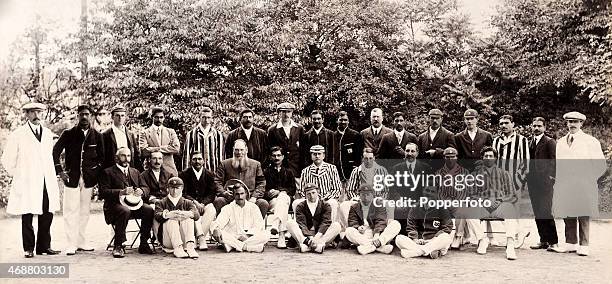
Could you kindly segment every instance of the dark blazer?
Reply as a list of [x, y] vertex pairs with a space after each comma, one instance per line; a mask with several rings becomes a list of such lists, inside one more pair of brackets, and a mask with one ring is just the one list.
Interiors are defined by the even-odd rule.
[[269, 149], [268, 148], [267, 133], [262, 129], [253, 126], [251, 134], [250, 139], [247, 139], [246, 135], [241, 126], [229, 132], [225, 142], [225, 149], [226, 157], [233, 157], [233, 150], [234, 142], [239, 139], [246, 141], [248, 151], [247, 156], [250, 158], [260, 162], [260, 163], [265, 164], [267, 157]]
[[354, 168], [359, 166], [361, 162], [361, 159], [364, 146], [364, 142], [360, 133], [352, 129], [348, 128], [344, 131], [344, 135], [337, 131], [334, 132], [333, 137], [332, 151], [333, 155], [333, 164], [337, 167], [341, 181], [345, 181], [349, 179], [351, 173]]
[[[297, 205], [295, 214], [297, 223], [305, 236], [313, 236], [319, 232], [323, 234], [325, 233], [332, 222], [331, 219], [331, 208], [329, 204], [321, 199], [319, 199], [315, 212], [314, 217], [311, 213], [309, 209], [307, 203], [307, 199]], [[309, 229], [314, 227], [314, 230]]]
[[[115, 135], [112, 127], [102, 133], [103, 137], [105, 154], [104, 157], [104, 168], [110, 167], [115, 164], [115, 157], [117, 150], [117, 145]], [[138, 140], [135, 133], [126, 129], [126, 135], [128, 143], [128, 146], [131, 152], [131, 159], [130, 166], [138, 169], [142, 169], [142, 164], [140, 160], [140, 152], [138, 144]]]
[[217, 193], [216, 186], [214, 180], [214, 174], [210, 171], [204, 168], [199, 180], [198, 180], [192, 167], [178, 174], [184, 183], [184, 187], [183, 196], [188, 199], [197, 201], [202, 204], [206, 205], [213, 202]]
[[[390, 188], [388, 200], [397, 200], [402, 197], [417, 199], [421, 197], [423, 192], [423, 187], [421, 185], [420, 181], [414, 191], [411, 191], [411, 187], [404, 186], [400, 187], [395, 186]], [[417, 159], [415, 163], [415, 167], [413, 170], [413, 174], [419, 174], [423, 175], [420, 179], [425, 178], [424, 174], [425, 175], [434, 173], [434, 171], [428, 164]], [[395, 173], [402, 173], [408, 170], [406, 162], [402, 161], [394, 166], [390, 172]]]
[[284, 128], [278, 128], [276, 123], [270, 127], [267, 132], [268, 138], [268, 149], [274, 146], [277, 146], [281, 148], [285, 157], [285, 164], [295, 173], [299, 173], [306, 165], [305, 158], [301, 150], [303, 146], [305, 132], [304, 128], [300, 125], [291, 128], [290, 133], [290, 137], [287, 137], [283, 129]]
[[393, 131], [392, 129], [388, 128], [383, 125], [382, 128], [376, 137], [373, 132], [372, 126], [369, 127], [364, 129], [360, 132], [364, 141], [364, 147], [368, 147], [373, 149], [375, 156], [378, 157], [379, 146], [383, 136], [388, 133], [392, 133]]
[[[176, 210], [185, 211], [192, 211], [194, 218], [193, 216], [194, 221], [198, 221], [200, 217], [199, 211], [196, 206], [192, 201], [185, 198], [181, 197], [175, 206], [170, 200], [167, 196], [156, 203], [155, 208], [154, 218], [161, 224], [165, 223], [168, 219], [163, 218], [163, 214], [164, 210], [172, 211]], [[159, 227], [157, 237], [160, 242], [163, 242], [163, 225]]]
[[130, 167], [128, 168], [129, 178], [115, 165], [106, 168], [100, 178], [100, 198], [104, 200], [103, 208], [106, 222], [110, 224], [113, 219], [108, 212], [111, 207], [119, 202], [120, 191], [129, 186], [136, 188], [141, 188], [143, 191], [143, 200], [148, 200], [149, 192], [147, 185], [141, 177], [140, 173], [137, 169]]
[[[369, 227], [372, 229], [374, 234], [383, 232], [387, 225], [387, 216], [385, 207], [378, 207], [371, 203], [368, 209], [367, 219]], [[348, 226], [350, 227], [357, 228], [365, 224], [364, 219], [362, 205], [359, 200], [356, 204], [351, 205], [348, 218]]]
[[95, 186], [98, 182], [98, 176], [102, 173], [104, 158], [104, 144], [102, 134], [90, 127], [86, 137], [78, 126], [74, 127], [64, 131], [60, 136], [53, 148], [53, 156], [55, 167], [57, 173], [64, 171], [60, 162], [60, 155], [65, 149], [65, 168], [69, 177], [65, 185], [72, 188], [77, 188], [82, 171], [83, 173], [83, 180], [86, 188]]
[[482, 129], [478, 128], [475, 136], [473, 141], [470, 137], [467, 131], [467, 129], [456, 134], [455, 133], [455, 138], [456, 148], [458, 152], [457, 156], [461, 165], [470, 171], [474, 170], [476, 161], [480, 159], [481, 154], [480, 151], [486, 146], [492, 146], [493, 141], [493, 137], [491, 133]]
[[377, 159], [404, 159], [405, 155], [405, 148], [406, 144], [411, 143], [417, 143], [417, 136], [414, 134], [404, 130], [404, 133], [401, 144], [399, 142], [396, 136], [394, 131], [391, 132], [384, 135], [381, 139], [379, 146], [378, 155]]
[[325, 150], [325, 156], [324, 161], [332, 164], [333, 158], [333, 131], [330, 130], [324, 127], [320, 130], [318, 136], [313, 127], [305, 133], [304, 140], [303, 154], [305, 158], [307, 164], [311, 164], [312, 160], [310, 154], [310, 147], [315, 145], [319, 145], [324, 146]]
[[544, 134], [536, 146], [534, 145], [533, 136], [530, 140], [529, 145], [529, 152], [530, 154], [528, 178], [530, 182], [538, 181], [551, 183], [550, 185], [554, 184], [554, 180], [550, 179], [550, 177], [556, 177], [556, 141]]
[[410, 211], [407, 223], [406, 231], [408, 237], [412, 239], [422, 239], [429, 240], [443, 233], [451, 233], [453, 226], [450, 213], [447, 209], [441, 208], [440, 209], [431, 207], [427, 209], [420, 207], [413, 207]]
[[281, 167], [280, 171], [277, 171], [272, 165], [264, 170], [264, 175], [266, 179], [266, 185], [265, 187], [266, 191], [263, 197], [267, 200], [273, 199], [269, 197], [268, 193], [270, 189], [275, 189], [281, 191], [285, 191], [289, 197], [293, 197], [296, 191], [296, 187], [295, 176], [293, 172], [285, 167]]
[[246, 167], [239, 171], [232, 167], [232, 159], [226, 159], [219, 164], [216, 171], [214, 181], [216, 185], [218, 195], [222, 195], [224, 188], [226, 182], [231, 179], [238, 179], [244, 182], [250, 192], [250, 197], [261, 198], [263, 197], [265, 191], [266, 181], [260, 162], [247, 158]]
[[145, 202], [148, 203], [150, 197], [153, 196], [158, 199], [162, 199], [168, 195], [167, 187], [167, 183], [170, 178], [177, 176], [172, 172], [168, 171], [163, 165], [160, 170], [159, 183], [156, 179], [152, 169], [148, 169], [142, 172], [141, 175], [142, 180], [146, 183], [149, 190], [149, 195]]
[[[444, 149], [448, 147], [452, 147], [456, 148], [454, 134], [445, 128], [441, 126], [433, 140], [429, 137], [429, 128], [424, 132], [418, 136], [417, 140], [417, 144], [419, 148], [419, 159], [427, 159], [429, 163], [434, 169], [438, 169], [443, 165], [443, 161], [435, 161], [436, 159], [443, 160], [443, 153]], [[435, 154], [432, 156], [426, 154], [426, 151], [431, 150], [431, 149], [435, 150]]]

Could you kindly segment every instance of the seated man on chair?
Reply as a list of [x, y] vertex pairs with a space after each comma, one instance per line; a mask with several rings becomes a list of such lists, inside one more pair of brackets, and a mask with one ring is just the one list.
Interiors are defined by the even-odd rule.
[[180, 173], [179, 176], [184, 182], [184, 198], [191, 200], [195, 205], [201, 217], [195, 224], [195, 233], [197, 238], [199, 250], [207, 250], [208, 246], [206, 241], [206, 237], [209, 233], [212, 223], [217, 215], [217, 211], [213, 204], [216, 194], [216, 187], [214, 181], [214, 174], [204, 167], [204, 159], [202, 153], [198, 151], [194, 151], [191, 155], [191, 167]]
[[288, 221], [287, 228], [292, 237], [298, 241], [301, 252], [314, 251], [318, 253], [322, 253], [326, 245], [331, 243], [341, 231], [341, 225], [337, 222], [332, 222], [331, 216], [332, 212], [331, 206], [325, 201], [319, 198], [319, 188], [316, 184], [305, 184], [304, 191], [307, 199], [297, 204], [295, 211], [295, 220]]
[[222, 208], [221, 211], [213, 225], [213, 237], [220, 243], [224, 245], [226, 252], [229, 252], [234, 249], [239, 252], [247, 251], [250, 252], [263, 252], [264, 246], [269, 240], [269, 234], [265, 229], [265, 225], [258, 206], [252, 202], [248, 202], [249, 196], [249, 191], [246, 185], [240, 181], [235, 184], [229, 185], [228, 189], [233, 192], [233, 201]]
[[[398, 235], [395, 240], [397, 246], [401, 251], [401, 256], [405, 258], [428, 256], [434, 260], [447, 253], [452, 241], [450, 234], [453, 227], [451, 216], [449, 210], [442, 208], [429, 207], [426, 203], [422, 206], [412, 207], [409, 211], [406, 230], [408, 235]], [[435, 191], [431, 190], [424, 190], [424, 194], [429, 198], [435, 198]]]
[[493, 147], [484, 147], [481, 152], [482, 158], [483, 159], [481, 165], [477, 166], [472, 175], [475, 176], [483, 175], [484, 186], [475, 185], [472, 194], [476, 198], [480, 197], [484, 200], [490, 200], [493, 206], [486, 208], [478, 207], [465, 210], [460, 210], [459, 215], [463, 211], [467, 218], [468, 226], [474, 230], [474, 234], [478, 242], [478, 247], [477, 252], [480, 254], [485, 254], [490, 241], [485, 235], [483, 226], [486, 226], [486, 222], [480, 222], [480, 219], [495, 218], [499, 218], [503, 219], [502, 223], [506, 232], [507, 241], [506, 250], [507, 259], [514, 260], [517, 258], [515, 250], [515, 237], [517, 233], [518, 225], [517, 219], [518, 213], [514, 204], [518, 201], [518, 192], [515, 188], [509, 172], [499, 167], [497, 161], [498, 153]]
[[270, 219], [271, 227], [271, 233], [274, 235], [278, 234], [277, 248], [286, 248], [285, 235], [288, 218], [288, 214], [290, 203], [296, 192], [296, 185], [293, 172], [289, 168], [282, 166], [284, 157], [281, 147], [275, 146], [271, 148], [271, 157], [272, 165], [265, 170], [264, 174], [266, 178], [266, 190], [263, 197], [269, 202], [271, 210], [273, 210], [273, 214]]
[[[124, 257], [124, 252], [122, 244], [126, 241], [126, 229], [130, 218], [142, 219], [140, 231], [140, 245], [137, 251], [142, 254], [154, 254], [148, 243], [150, 238], [154, 215], [154, 210], [149, 204], [140, 204], [134, 211], [120, 202], [120, 198], [125, 198], [129, 195], [133, 195], [142, 198], [148, 197], [148, 189], [139, 172], [137, 169], [130, 167], [131, 153], [128, 148], [119, 148], [116, 153], [116, 164], [104, 170], [100, 180], [100, 198], [104, 200], [103, 209], [106, 223], [114, 225], [114, 248], [112, 253], [114, 258], [120, 258]], [[144, 203], [141, 198], [140, 203]]]
[[399, 232], [401, 228], [400, 223], [392, 219], [387, 225], [387, 215], [385, 207], [379, 207], [373, 204], [374, 194], [373, 188], [369, 185], [364, 184], [358, 189], [360, 201], [351, 206], [348, 218], [348, 226], [346, 230], [346, 238], [354, 244], [358, 245], [357, 249], [360, 254], [364, 255], [376, 251], [388, 254], [392, 252], [393, 246], [388, 244]]
[[177, 177], [171, 177], [167, 183], [168, 195], [156, 203], [155, 214], [155, 218], [161, 225], [158, 234], [158, 238], [165, 248], [172, 250], [174, 255], [179, 258], [191, 258], [195, 259], [199, 257], [198, 253], [195, 250], [194, 222], [201, 218], [195, 205], [192, 201], [182, 197], [183, 185], [183, 181]]

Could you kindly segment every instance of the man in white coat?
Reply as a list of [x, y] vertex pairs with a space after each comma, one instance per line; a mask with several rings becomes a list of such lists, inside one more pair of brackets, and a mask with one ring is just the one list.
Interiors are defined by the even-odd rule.
[[[13, 177], [7, 208], [7, 214], [22, 215], [22, 241], [26, 259], [33, 257], [35, 248], [38, 255], [43, 254], [54, 255], [60, 252], [50, 248], [51, 240], [50, 229], [55, 211], [59, 210], [60, 205], [58, 184], [52, 154], [54, 133], [41, 125], [41, 119], [46, 106], [40, 103], [28, 103], [23, 107], [28, 121], [10, 134], [7, 140], [7, 144], [2, 156], [2, 163], [9, 175]], [[38, 230], [36, 239], [32, 223], [33, 215], [38, 215]]]
[[[581, 130], [583, 124], [586, 119], [585, 115], [578, 112], [568, 112], [563, 117], [567, 124], [569, 133], [557, 140], [556, 149], [556, 179], [553, 200], [553, 216], [564, 218], [566, 245], [549, 249], [556, 252], [575, 252], [583, 257], [589, 254], [589, 227], [590, 217], [598, 215], [598, 189], [597, 180], [606, 170], [606, 161], [599, 141], [592, 136], [585, 133]], [[576, 237], [578, 232], [580, 237]]]

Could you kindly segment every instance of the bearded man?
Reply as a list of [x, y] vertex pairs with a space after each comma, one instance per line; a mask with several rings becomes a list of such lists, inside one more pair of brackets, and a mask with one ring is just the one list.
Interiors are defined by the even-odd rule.
[[257, 205], [260, 209], [262, 216], [265, 217], [269, 207], [269, 203], [263, 198], [265, 190], [266, 180], [260, 162], [247, 157], [248, 150], [247, 144], [243, 139], [238, 139], [234, 142], [233, 151], [233, 157], [222, 161], [217, 168], [215, 176], [215, 182], [217, 190], [217, 197], [214, 202], [215, 208], [221, 208], [232, 201], [234, 197], [233, 193], [227, 190], [226, 183], [230, 180], [236, 179], [244, 182], [249, 192], [249, 200]]

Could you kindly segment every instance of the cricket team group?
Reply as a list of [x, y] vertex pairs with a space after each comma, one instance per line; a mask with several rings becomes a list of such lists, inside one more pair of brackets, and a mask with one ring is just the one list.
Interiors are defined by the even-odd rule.
[[[464, 111], [465, 130], [455, 134], [442, 126], [445, 115], [439, 108], [428, 111], [428, 129], [419, 135], [412, 134], [407, 115], [400, 112], [392, 113], [390, 128], [383, 125], [384, 113], [377, 107], [370, 111], [370, 126], [360, 132], [350, 128], [348, 112], [338, 112], [336, 131], [325, 128], [323, 111], [316, 110], [309, 114], [312, 126], [308, 131], [293, 120], [295, 105], [285, 102], [277, 105], [278, 121], [265, 130], [254, 126], [254, 110], [244, 109], [239, 114], [240, 126], [226, 134], [214, 128], [215, 113], [206, 106], [200, 113], [199, 123], [180, 142], [175, 130], [164, 126], [166, 109], [153, 106], [150, 111], [152, 125], [138, 134], [126, 128], [127, 108], [116, 105], [111, 111], [112, 124], [105, 128], [95, 123], [100, 111], [85, 105], [78, 106], [78, 123], [58, 136], [40, 123], [47, 106], [40, 103], [29, 103], [22, 107], [28, 120], [9, 135], [2, 156], [2, 165], [12, 178], [7, 210], [8, 214], [21, 215], [23, 248], [26, 258], [61, 253], [51, 248], [50, 228], [55, 212], [60, 210], [59, 181], [64, 183], [62, 208], [67, 245], [64, 252], [68, 255], [94, 250], [86, 237], [92, 194], [96, 187], [103, 204], [104, 218], [114, 231], [112, 257], [125, 257], [126, 230], [130, 219], [138, 219], [140, 230], [139, 254], [154, 254], [156, 246], [179, 258], [196, 258], [211, 245], [218, 245], [228, 252], [262, 252], [273, 236], [278, 248], [295, 248], [299, 251], [321, 253], [330, 248], [356, 249], [359, 254], [390, 253], [397, 247], [404, 258], [427, 257], [435, 259], [447, 254], [449, 250], [475, 245], [477, 254], [485, 254], [492, 240], [487, 227], [494, 220], [503, 224], [507, 259], [518, 259], [515, 248], [521, 246], [525, 235], [520, 226], [520, 198], [528, 192], [540, 239], [530, 249], [544, 249], [552, 252], [588, 255], [590, 217], [597, 214], [597, 180], [607, 168], [599, 140], [581, 131], [586, 116], [578, 112], [565, 113], [567, 134], [557, 140], [545, 135], [547, 119], [534, 117], [530, 126], [532, 135], [527, 138], [516, 131], [512, 115], [502, 115], [497, 122], [501, 134], [495, 137], [489, 132], [478, 127], [479, 113], [472, 108]], [[458, 190], [453, 184], [407, 187], [374, 185], [375, 178], [401, 172], [410, 175], [439, 175], [444, 176], [477, 175], [484, 178], [481, 184]], [[429, 206], [377, 206], [373, 199], [396, 200], [421, 198], [444, 200], [485, 199], [489, 207], [440, 208]], [[565, 244], [559, 244], [554, 218], [564, 218]], [[36, 235], [32, 223], [35, 214], [38, 224]], [[568, 168], [566, 161], [581, 161]]]

